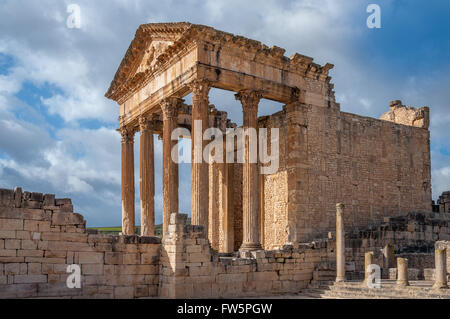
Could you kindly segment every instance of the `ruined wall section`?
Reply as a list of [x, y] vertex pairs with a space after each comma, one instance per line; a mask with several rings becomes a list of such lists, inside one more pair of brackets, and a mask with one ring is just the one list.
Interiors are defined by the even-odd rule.
[[[346, 221], [346, 228], [368, 225], [371, 221], [382, 221], [384, 217], [400, 216], [412, 211], [431, 211], [430, 135], [427, 129], [403, 125], [342, 112], [338, 108], [332, 107], [325, 108], [306, 104], [298, 115], [307, 119], [305, 136], [297, 135], [298, 140], [304, 139], [307, 151], [305, 165], [298, 164], [307, 171], [299, 174], [301, 167], [297, 171], [297, 184], [290, 184], [289, 190], [296, 189], [299, 203], [298, 209], [288, 209], [297, 214], [296, 225], [296, 235], [298, 241], [308, 241], [335, 228], [335, 203], [343, 202], [349, 215]], [[301, 190], [302, 183], [307, 185]]]
[[[70, 199], [55, 199], [54, 195], [36, 193], [22, 192], [20, 188], [13, 190], [0, 190], [0, 298], [42, 298], [46, 297], [95, 298], [133, 298], [157, 296], [158, 291], [160, 243], [160, 238], [131, 236], [112, 236], [89, 234], [86, 229], [86, 223], [81, 215], [73, 213], [73, 207]], [[69, 289], [65, 283], [68, 277], [67, 266], [74, 264], [81, 266], [82, 289]]]
[[263, 248], [267, 250], [276, 249], [280, 248], [289, 241], [289, 223], [288, 204], [289, 200], [287, 158], [287, 154], [289, 146], [286, 110], [281, 111], [272, 115], [259, 118], [259, 127], [267, 128], [268, 154], [272, 154], [271, 143], [271, 128], [279, 128], [279, 167], [277, 172], [273, 174], [267, 174], [261, 176], [260, 182], [264, 183], [263, 188], [263, 200], [264, 206], [261, 211], [263, 215], [261, 219], [263, 232]]
[[334, 244], [330, 241], [323, 241], [315, 243], [294, 246], [286, 245], [279, 250], [271, 251], [257, 251], [252, 253], [254, 258], [221, 257], [213, 252], [208, 242], [202, 226], [185, 225], [187, 216], [183, 215], [172, 214], [168, 237], [164, 239], [161, 260], [162, 265], [161, 276], [160, 297], [167, 298], [231, 298], [251, 296], [268, 296], [286, 293], [295, 293], [307, 287], [313, 278], [314, 269], [322, 262], [334, 258]]

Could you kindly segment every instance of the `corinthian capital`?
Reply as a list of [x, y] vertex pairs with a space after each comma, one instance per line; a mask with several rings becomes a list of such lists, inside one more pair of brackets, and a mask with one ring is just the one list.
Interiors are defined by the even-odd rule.
[[140, 132], [151, 130], [153, 129], [153, 124], [154, 124], [152, 120], [151, 120], [146, 116], [141, 116], [139, 119], [139, 124]]
[[246, 111], [253, 111], [257, 112], [258, 108], [258, 105], [262, 97], [262, 93], [258, 91], [250, 90], [244, 90], [242, 91], [241, 91], [235, 95], [236, 100], [242, 101], [241, 102], [242, 106], [245, 112]]
[[202, 101], [203, 101], [208, 104], [209, 104], [209, 93], [211, 86], [209, 81], [205, 80], [194, 80], [189, 84], [189, 88], [190, 88], [193, 94], [193, 100]]
[[183, 101], [182, 99], [175, 97], [171, 97], [164, 99], [161, 103], [161, 107], [163, 115], [163, 119], [173, 118], [178, 116], [178, 112], [179, 106]]
[[123, 144], [130, 143], [134, 143], [134, 137], [135, 131], [125, 126], [123, 126], [118, 129], [122, 137], [122, 142]]

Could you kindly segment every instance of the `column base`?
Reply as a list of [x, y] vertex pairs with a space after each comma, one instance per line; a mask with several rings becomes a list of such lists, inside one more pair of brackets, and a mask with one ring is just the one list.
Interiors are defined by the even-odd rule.
[[345, 282], [345, 278], [337, 277], [335, 281], [337, 283], [344, 283]]
[[404, 287], [409, 286], [409, 282], [404, 280], [397, 280], [396, 283], [397, 287], [398, 286]]
[[251, 252], [251, 251], [262, 250], [262, 248], [261, 244], [257, 243], [243, 243], [239, 251], [241, 254], [245, 254]]
[[441, 282], [438, 282], [434, 283], [434, 284], [432, 288], [435, 289], [447, 289], [449, 288], [447, 284], [448, 283]]

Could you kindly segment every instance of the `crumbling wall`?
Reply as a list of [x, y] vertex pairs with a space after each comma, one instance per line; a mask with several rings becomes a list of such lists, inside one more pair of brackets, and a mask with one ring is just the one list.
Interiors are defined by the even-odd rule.
[[171, 298], [205, 298], [259, 296], [268, 296], [286, 293], [294, 293], [306, 288], [313, 278], [313, 271], [320, 262], [328, 260], [334, 256], [334, 245], [332, 241], [323, 241], [295, 246], [287, 245], [276, 251], [260, 251], [252, 252], [253, 258], [221, 257], [213, 252], [206, 237], [202, 226], [186, 225], [187, 215], [172, 214], [168, 234], [163, 240], [161, 263], [160, 297]]
[[297, 173], [289, 178], [289, 195], [293, 190], [296, 195], [290, 202], [298, 201], [296, 205], [290, 205], [289, 214], [295, 214], [297, 218], [290, 218], [296, 226], [293, 232], [298, 241], [304, 242], [335, 228], [335, 204], [341, 202], [345, 204], [348, 217], [346, 221], [346, 228], [369, 225], [373, 221], [381, 221], [386, 217], [402, 216], [411, 211], [431, 212], [430, 135], [427, 129], [403, 125], [342, 112], [333, 107], [326, 108], [304, 105], [300, 107], [288, 109], [286, 116], [292, 118], [298, 117], [298, 126], [297, 139], [303, 141], [297, 145]]
[[429, 113], [429, 108], [427, 107], [416, 108], [403, 105], [400, 100], [390, 101], [390, 111], [387, 112], [379, 118], [383, 120], [405, 125], [428, 129], [430, 124]]
[[[92, 298], [132, 298], [158, 296], [160, 238], [130, 236], [109, 236], [86, 233], [86, 223], [81, 215], [73, 213], [73, 207], [70, 199], [55, 199], [54, 195], [36, 193], [22, 192], [20, 188], [13, 190], [0, 190], [0, 298], [34, 298], [53, 297]], [[73, 264], [79, 265], [81, 269], [82, 289], [68, 289], [66, 282], [68, 276], [67, 267]]]

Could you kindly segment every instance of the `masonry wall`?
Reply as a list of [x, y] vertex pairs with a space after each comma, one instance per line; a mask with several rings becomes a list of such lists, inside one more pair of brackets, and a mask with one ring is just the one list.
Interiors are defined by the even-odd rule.
[[334, 241], [321, 241], [316, 243], [296, 245], [286, 245], [279, 250], [271, 251], [259, 251], [251, 253], [253, 258], [222, 257], [212, 251], [205, 234], [203, 227], [199, 226], [186, 225], [186, 215], [180, 215], [172, 214], [168, 234], [163, 240], [163, 246], [161, 256], [161, 297], [170, 298], [222, 298], [253, 296], [268, 296], [286, 293], [295, 293], [307, 287], [313, 278], [314, 269], [321, 263], [334, 257]]
[[[45, 195], [38, 193], [22, 192], [19, 187], [14, 190], [0, 190], [0, 298], [41, 298], [45, 297], [96, 298], [130, 298], [158, 296], [160, 239], [131, 236], [112, 236], [88, 234], [85, 227], [86, 223], [81, 215], [73, 213], [73, 207], [70, 199], [55, 199], [55, 195]], [[68, 275], [67, 266], [73, 264], [81, 265], [82, 289], [68, 289], [66, 283]]]

